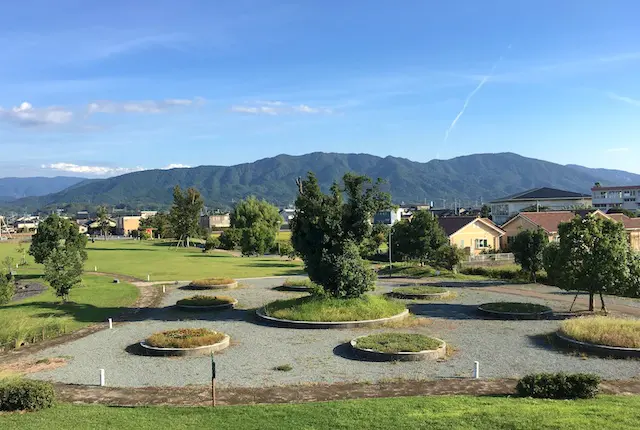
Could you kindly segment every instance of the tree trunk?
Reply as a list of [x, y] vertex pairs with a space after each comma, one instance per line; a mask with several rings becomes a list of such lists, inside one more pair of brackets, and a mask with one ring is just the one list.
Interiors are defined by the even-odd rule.
[[590, 291], [589, 294], [589, 311], [594, 311], [594, 292]]
[[190, 246], [189, 241], [189, 236], [187, 236], [186, 239], [186, 247], [188, 248]]
[[606, 316], [608, 313], [606, 309], [605, 304], [601, 290], [599, 294], [600, 296], [601, 306], [601, 310], [603, 311]]
[[534, 285], [536, 282], [537, 284], [536, 276], [536, 274], [535, 270], [531, 272], [532, 277]]

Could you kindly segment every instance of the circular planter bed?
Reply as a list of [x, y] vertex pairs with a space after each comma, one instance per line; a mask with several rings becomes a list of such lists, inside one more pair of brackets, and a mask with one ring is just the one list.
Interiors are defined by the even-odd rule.
[[434, 299], [439, 299], [447, 297], [451, 295], [451, 292], [445, 288], [427, 285], [415, 285], [417, 286], [398, 287], [393, 289], [389, 296], [401, 299], [427, 299], [425, 300]]
[[179, 300], [176, 303], [176, 307], [182, 310], [194, 311], [211, 310], [219, 310], [232, 308], [239, 302], [231, 296], [214, 296], [196, 295], [194, 296]]
[[493, 302], [481, 304], [477, 309], [482, 313], [486, 315], [501, 319], [520, 319], [524, 320], [529, 319], [542, 319], [553, 314], [552, 309], [546, 306], [537, 304], [520, 302]]
[[401, 303], [391, 301], [379, 296], [364, 296], [360, 298], [349, 299], [320, 298], [309, 296], [300, 298], [273, 302], [256, 311], [258, 318], [273, 325], [291, 328], [307, 328], [318, 329], [339, 328], [372, 327], [383, 325], [391, 321], [397, 321], [405, 318], [410, 314]]
[[412, 361], [433, 360], [444, 358], [446, 354], [446, 343], [440, 339], [432, 338], [421, 334], [409, 333], [379, 333], [379, 334], [360, 336], [350, 341], [350, 345], [355, 355], [366, 360], [379, 361]]
[[284, 281], [282, 285], [274, 288], [276, 290], [281, 291], [304, 292], [309, 292], [313, 290], [317, 285], [307, 278], [289, 278]]
[[194, 329], [179, 329], [156, 333], [139, 343], [147, 354], [159, 356], [184, 356], [207, 355], [222, 350], [229, 346], [230, 341], [230, 337], [223, 333], [203, 328], [198, 328]]
[[236, 288], [238, 284], [235, 280], [228, 278], [210, 278], [206, 279], [203, 279], [191, 281], [191, 283], [185, 288], [197, 290], [218, 289], [229, 289]]
[[604, 317], [582, 317], [564, 321], [555, 335], [567, 346], [573, 347], [579, 350], [607, 357], [626, 358], [640, 358], [640, 320]]

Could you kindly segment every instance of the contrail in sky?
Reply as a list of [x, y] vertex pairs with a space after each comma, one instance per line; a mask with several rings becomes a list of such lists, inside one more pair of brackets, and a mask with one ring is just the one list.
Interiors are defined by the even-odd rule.
[[[491, 69], [489, 74], [483, 78], [473, 91], [468, 95], [464, 103], [462, 108], [452, 122], [449, 127], [446, 131], [443, 143], [445, 143], [454, 127], [465, 111], [471, 100], [474, 96], [485, 84], [493, 75], [494, 71], [502, 60], [504, 56], [500, 56]], [[511, 43], [507, 48], [508, 51], [511, 47]]]

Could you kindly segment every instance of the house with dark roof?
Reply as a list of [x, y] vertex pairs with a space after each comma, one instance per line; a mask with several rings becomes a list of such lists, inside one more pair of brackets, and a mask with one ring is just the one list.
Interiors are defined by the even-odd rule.
[[448, 237], [451, 245], [455, 245], [473, 255], [479, 254], [484, 251], [500, 249], [501, 239], [505, 232], [489, 219], [470, 216], [450, 216], [437, 218], [438, 222]]
[[544, 208], [547, 210], [564, 210], [590, 207], [592, 202], [590, 195], [576, 192], [568, 191], [545, 187], [539, 187], [494, 200], [490, 202], [492, 218], [496, 224], [501, 225], [505, 223], [514, 216], [523, 211], [540, 208]]

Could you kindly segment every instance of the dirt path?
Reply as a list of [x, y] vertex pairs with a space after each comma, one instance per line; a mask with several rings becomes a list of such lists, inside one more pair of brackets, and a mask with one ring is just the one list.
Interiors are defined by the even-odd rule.
[[[217, 390], [217, 404], [224, 405], [262, 404], [275, 403], [295, 403], [370, 398], [407, 396], [446, 395], [515, 395], [516, 379], [500, 379], [480, 380], [457, 378], [455, 379], [421, 380], [406, 380], [375, 383], [353, 383], [296, 385], [256, 388], [229, 388]], [[193, 406], [207, 406], [211, 404], [211, 392], [209, 386], [167, 387], [125, 388], [86, 386], [56, 384], [56, 391], [59, 399], [63, 402], [128, 406], [156, 405]], [[605, 394], [640, 394], [640, 380], [619, 380], [617, 381], [606, 381], [601, 384], [601, 392]]]

